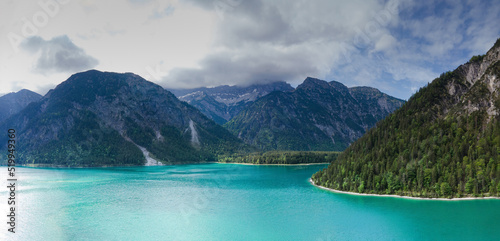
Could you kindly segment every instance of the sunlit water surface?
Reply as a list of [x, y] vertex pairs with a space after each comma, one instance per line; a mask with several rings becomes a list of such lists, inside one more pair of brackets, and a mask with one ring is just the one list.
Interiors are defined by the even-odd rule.
[[[8, 193], [5, 187], [0, 190], [1, 223], [0, 240], [500, 240], [500, 200], [435, 201], [349, 195], [333, 193], [312, 186], [308, 181], [309, 177], [326, 165], [294, 166], [259, 166], [228, 164], [205, 164], [172, 166], [81, 169], [50, 169], [18, 168], [16, 234], [8, 234], [6, 222]], [[5, 175], [1, 175], [3, 186], [7, 185]], [[6, 174], [6, 167], [1, 167], [1, 172]]]

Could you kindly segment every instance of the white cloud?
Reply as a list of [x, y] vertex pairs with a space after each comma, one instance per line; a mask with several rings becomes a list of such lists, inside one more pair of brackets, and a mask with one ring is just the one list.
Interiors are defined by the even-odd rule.
[[386, 51], [396, 47], [397, 43], [397, 40], [392, 36], [388, 34], [384, 34], [376, 43], [374, 47], [374, 51]]

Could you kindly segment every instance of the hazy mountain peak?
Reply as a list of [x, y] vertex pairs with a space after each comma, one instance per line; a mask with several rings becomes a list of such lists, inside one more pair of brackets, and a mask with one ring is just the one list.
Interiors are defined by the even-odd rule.
[[287, 83], [283, 81], [277, 81], [272, 83], [262, 84], [256, 84], [248, 86], [232, 86], [224, 85], [210, 88], [182, 89], [175, 89], [169, 90], [173, 93], [181, 100], [186, 102], [194, 106], [204, 113], [208, 117], [220, 124], [224, 124], [246, 107], [258, 99], [274, 91], [293, 91], [294, 89]]
[[25, 89], [23, 89], [17, 92], [9, 93], [0, 97], [0, 122], [6, 119], [10, 116], [20, 111], [28, 105], [33, 102], [40, 100], [42, 97], [41, 95], [32, 91]]

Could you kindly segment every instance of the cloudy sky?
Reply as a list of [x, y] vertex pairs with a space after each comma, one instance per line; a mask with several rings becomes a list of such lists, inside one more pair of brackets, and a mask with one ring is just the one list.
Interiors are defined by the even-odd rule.
[[473, 55], [484, 54], [500, 36], [500, 4], [495, 0], [429, 0], [425, 1], [401, 0], [151, 0], [47, 0], [33, 1], [5, 0], [0, 2], [0, 94], [25, 88], [44, 94], [74, 73], [91, 69], [118, 72], [134, 72], [149, 80], [168, 88], [190, 88], [225, 84], [234, 85], [245, 85], [283, 80], [297, 86], [308, 76], [341, 82], [348, 86], [373, 86], [393, 96], [405, 99], [443, 72], [450, 70], [467, 61]]

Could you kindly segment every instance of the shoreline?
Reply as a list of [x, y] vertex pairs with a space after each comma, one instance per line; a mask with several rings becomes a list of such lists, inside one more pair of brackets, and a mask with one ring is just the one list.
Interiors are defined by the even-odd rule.
[[418, 197], [404, 196], [384, 194], [373, 194], [357, 193], [353, 192], [341, 191], [329, 188], [324, 187], [319, 185], [316, 185], [312, 179], [313, 178], [309, 178], [309, 183], [318, 188], [336, 193], [347, 194], [351, 195], [364, 196], [388, 197], [402, 198], [407, 199], [419, 200], [440, 201], [456, 201], [477, 200], [496, 199], [500, 199], [500, 197], [475, 197], [453, 198], [426, 198]]
[[[11, 167], [15, 167], [36, 168], [42, 168], [63, 169], [79, 169], [90, 168], [88, 169], [95, 168], [112, 168], [133, 167], [151, 167], [164, 166], [185, 165], [207, 164], [213, 164], [219, 162], [189, 162], [187, 163], [163, 163], [160, 165], [113, 165], [91, 166], [69, 166], [63, 165], [41, 164], [17, 164]], [[0, 165], [0, 167], [10, 167], [7, 165]]]
[[224, 162], [217, 162], [215, 163], [222, 164], [230, 164], [247, 165], [265, 166], [300, 166], [317, 165], [322, 165], [331, 164], [329, 163], [309, 163], [291, 164], [262, 164], [246, 163], [242, 163]]
[[[320, 165], [325, 165], [331, 163], [312, 163], [290, 164], [264, 164], [242, 163], [220, 162], [193, 162], [191, 163], [162, 163], [162, 165], [119, 165], [115, 166], [111, 165], [95, 166], [67, 166], [63, 165], [41, 164], [17, 164], [16, 167], [35, 168], [42, 168], [65, 169], [72, 169], [95, 168], [110, 168], [131, 167], [140, 167], [163, 166], [186, 165], [209, 164], [232, 164], [245, 165], [268, 166], [297, 166]], [[0, 165], [0, 167], [8, 167], [8, 165]]]

